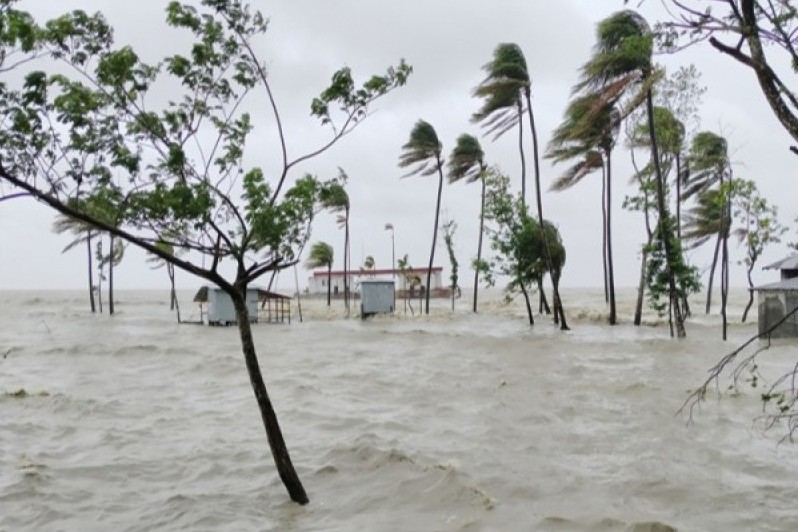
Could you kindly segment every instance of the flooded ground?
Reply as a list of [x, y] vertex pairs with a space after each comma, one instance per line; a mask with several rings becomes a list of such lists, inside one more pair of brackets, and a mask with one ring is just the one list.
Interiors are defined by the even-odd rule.
[[[0, 319], [0, 480], [0, 531], [41, 530], [499, 531], [798, 530], [798, 446], [777, 443], [784, 432], [779, 426], [766, 434], [751, 421], [760, 413], [759, 390], [745, 386], [703, 406], [690, 427], [677, 412], [689, 390], [700, 382], [708, 367], [756, 331], [756, 323], [731, 326], [729, 342], [721, 342], [718, 316], [698, 316], [689, 323], [687, 341], [670, 340], [665, 325], [634, 328], [629, 321], [633, 293], [624, 292], [620, 311], [625, 323], [612, 328], [603, 324], [605, 310], [601, 290], [564, 292], [573, 331], [562, 333], [543, 317], [530, 329], [520, 304], [503, 305], [498, 294], [490, 295], [475, 316], [466, 296], [453, 313], [439, 300], [431, 316], [380, 316], [367, 321], [345, 317], [340, 302], [304, 301], [302, 323], [254, 326], [261, 365], [294, 461], [312, 502], [303, 508], [290, 502], [275, 472], [243, 362], [236, 329], [176, 324], [164, 292], [120, 293], [116, 316], [91, 316], [81, 292], [6, 292]], [[760, 365], [764, 372], [787, 369], [795, 363], [798, 344], [781, 343], [768, 352]], [[196, 312], [183, 296], [184, 316]], [[737, 299], [733, 319], [742, 313]]]

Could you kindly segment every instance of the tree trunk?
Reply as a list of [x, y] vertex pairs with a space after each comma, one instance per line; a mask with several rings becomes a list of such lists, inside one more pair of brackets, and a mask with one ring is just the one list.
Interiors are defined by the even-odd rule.
[[346, 315], [349, 316], [350, 312], [349, 291], [350, 291], [349, 286], [348, 272], [349, 266], [349, 209], [347, 208], [345, 212], [345, 233], [344, 256], [343, 262], [344, 264], [344, 303], [346, 311]]
[[519, 100], [517, 104], [518, 112], [518, 128], [519, 130], [518, 143], [521, 165], [521, 197], [522, 203], [526, 208], [526, 168], [525, 155], [523, 147], [523, 109], [522, 102]]
[[297, 303], [299, 319], [300, 323], [304, 322], [303, 321], [302, 309], [301, 302], [300, 289], [299, 285], [297, 267], [294, 263], [294, 271], [295, 281], [297, 296]]
[[[539, 296], [539, 313], [548, 315], [552, 313], [551, 309], [546, 298], [544, 288], [542, 276], [537, 282], [538, 286]], [[556, 312], [555, 314], [555, 323], [556, 321]]]
[[473, 303], [473, 313], [477, 312], [478, 293], [479, 271], [479, 266], [481, 263], [481, 256], [484, 228], [484, 210], [486, 195], [486, 187], [485, 176], [481, 175], [481, 199], [480, 220], [479, 235], [478, 239], [477, 268], [475, 268]]
[[603, 277], [603, 282], [605, 299], [605, 303], [609, 303], [609, 289], [608, 282], [607, 259], [607, 202], [606, 198], [607, 192], [607, 180], [605, 167], [602, 167], [602, 184], [601, 199], [602, 221], [602, 255]]
[[609, 324], [614, 326], [617, 322], [617, 316], [614, 281], [614, 273], [612, 249], [611, 215], [612, 211], [611, 194], [611, 154], [610, 150], [606, 150], [606, 177], [606, 240], [607, 267], [609, 298], [610, 309], [609, 320]]
[[727, 307], [729, 284], [728, 246], [728, 238], [724, 237], [722, 247], [721, 283], [721, 304], [722, 326], [722, 338], [725, 342], [727, 338], [727, 326], [728, 322], [727, 317]]
[[527, 308], [528, 318], [530, 325], [534, 325], [534, 320], [533, 313], [529, 297], [528, 291], [523, 283], [519, 283], [525, 302], [526, 310]]
[[721, 246], [721, 236], [719, 232], [717, 239], [709, 276], [708, 283], [706, 305], [705, 313], [708, 314], [710, 313], [711, 304], [711, 300], [713, 285], [714, 276], [717, 264]]
[[438, 155], [437, 160], [439, 179], [435, 215], [434, 224], [434, 228], [432, 244], [427, 275], [425, 295], [425, 313], [429, 315], [429, 305], [431, 289], [431, 279], [438, 229], [441, 200], [442, 195], [443, 181], [442, 162]]
[[327, 295], [327, 303], [328, 307], [331, 306], [331, 270], [332, 264], [328, 262], [328, 271], [327, 288], [328, 286]]
[[527, 87], [525, 96], [527, 103], [527, 108], [533, 144], [533, 157], [535, 176], [535, 181], [538, 221], [543, 232], [544, 230], [544, 245], [547, 267], [552, 281], [553, 293], [553, 300], [555, 311], [560, 317], [560, 330], [568, 330], [564, 315], [564, 311], [558, 287], [559, 279], [555, 282], [554, 270], [547, 238], [545, 238], [545, 230], [543, 213], [542, 208], [542, 197], [540, 183], [539, 153], [535, 122], [531, 102], [531, 93]]
[[177, 298], [175, 286], [175, 272], [174, 265], [170, 263], [166, 263], [167, 271], [170, 279], [171, 289], [171, 310], [176, 310], [177, 319], [178, 323], [181, 323], [181, 317], [180, 313], [179, 302]]
[[115, 239], [114, 234], [110, 235], [109, 266], [108, 292], [109, 302], [109, 315], [114, 315], [114, 298], [113, 294], [114, 266], [115, 251], [114, 248], [115, 243]]
[[[638, 284], [637, 297], [634, 316], [634, 326], [641, 326], [642, 316], [642, 310], [644, 298], [648, 254], [645, 248], [642, 252], [641, 261], [640, 275]], [[646, 247], [651, 243], [650, 239]]]
[[292, 501], [302, 505], [310, 502], [293, 465], [263, 379], [256, 353], [249, 320], [249, 313], [245, 301], [246, 286], [239, 288], [240, 292], [235, 291], [229, 294], [233, 300], [244, 357], [252, 388], [260, 410], [267, 437], [277, 471], [287, 490]]
[[103, 313], [102, 292], [103, 266], [101, 259], [102, 257], [102, 237], [101, 235], [97, 245], [97, 254], [99, 265], [97, 288], [98, 304], [99, 313]]
[[96, 308], [94, 295], [93, 274], [93, 261], [92, 238], [92, 232], [89, 228], [87, 232], [87, 240], [86, 238], [87, 246], [88, 270], [88, 281], [90, 301], [91, 312], [96, 313]]
[[655, 168], [657, 191], [657, 200], [659, 216], [658, 223], [660, 229], [659, 233], [662, 240], [666, 257], [665, 266], [669, 289], [669, 298], [672, 304], [676, 323], [677, 337], [682, 338], [686, 337], [686, 332], [684, 326], [684, 319], [680, 307], [680, 303], [678, 299], [674, 272], [670, 264], [673, 254], [669, 231], [667, 229], [668, 212], [665, 202], [665, 192], [654, 123], [653, 108], [653, 94], [649, 88], [646, 97], [646, 102], [649, 133], [651, 145], [651, 153]]
[[681, 195], [681, 177], [682, 172], [681, 165], [681, 158], [679, 152], [676, 155], [676, 166], [677, 170], [676, 183], [676, 223], [677, 239], [681, 242], [681, 204], [682, 200]]

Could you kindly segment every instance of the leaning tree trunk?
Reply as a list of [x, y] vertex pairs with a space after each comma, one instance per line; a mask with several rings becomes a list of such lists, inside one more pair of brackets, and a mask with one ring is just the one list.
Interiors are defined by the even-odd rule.
[[[544, 289], [543, 283], [543, 279], [542, 277], [537, 280], [538, 285], [539, 297], [539, 313], [548, 315], [552, 312], [547, 300]], [[555, 323], [556, 321], [556, 314], [555, 316]]]
[[717, 239], [714, 253], [709, 275], [708, 282], [706, 305], [705, 313], [708, 314], [710, 313], [711, 303], [711, 299], [713, 287], [713, 282], [721, 246], [721, 236], [719, 232]]
[[109, 302], [109, 315], [114, 315], [114, 298], [113, 291], [114, 269], [114, 258], [115, 252], [114, 248], [115, 242], [115, 238], [113, 234], [110, 235], [109, 266], [108, 292]]
[[87, 246], [88, 270], [88, 285], [89, 291], [91, 312], [96, 313], [96, 307], [94, 295], [93, 274], [93, 267], [92, 238], [92, 232], [90, 228], [87, 232], [87, 236], [86, 240]]
[[560, 316], [560, 330], [568, 330], [562, 306], [562, 300], [560, 295], [558, 286], [559, 282], [554, 280], [553, 270], [554, 270], [549, 247], [548, 240], [545, 236], [545, 229], [542, 208], [542, 196], [540, 182], [540, 174], [538, 148], [538, 142], [534, 117], [531, 104], [531, 95], [527, 87], [525, 96], [527, 103], [527, 108], [532, 138], [534, 156], [533, 160], [535, 175], [535, 183], [538, 220], [542, 231], [544, 232], [544, 250], [546, 257], [546, 262], [552, 282], [553, 296], [553, 304], [555, 311], [555, 315]]
[[606, 242], [608, 286], [610, 310], [609, 319], [609, 324], [614, 326], [617, 322], [617, 316], [615, 292], [614, 279], [614, 273], [612, 249], [611, 212], [611, 154], [610, 150], [605, 150], [606, 160]]
[[658, 219], [659, 233], [662, 240], [666, 258], [665, 267], [669, 290], [669, 298], [673, 307], [674, 317], [676, 322], [677, 338], [683, 338], [687, 336], [684, 326], [684, 319], [680, 306], [676, 285], [675, 274], [670, 263], [673, 257], [673, 250], [668, 227], [668, 212], [665, 202], [665, 192], [654, 123], [653, 96], [651, 89], [648, 89], [646, 98], [648, 125], [651, 147], [651, 154], [655, 168], [657, 192], [657, 200], [659, 217]]
[[438, 155], [437, 160], [439, 179], [434, 224], [433, 237], [426, 282], [425, 297], [425, 314], [429, 315], [429, 307], [431, 288], [431, 277], [434, 260], [434, 256], [437, 238], [443, 183], [442, 162]]
[[722, 247], [721, 283], [721, 304], [722, 326], [722, 338], [725, 342], [727, 338], [727, 326], [728, 322], [727, 317], [727, 308], [729, 285], [728, 243], [728, 238], [724, 237]]
[[287, 490], [292, 501], [303, 505], [309, 502], [308, 497], [293, 465], [279, 425], [277, 417], [267, 391], [260, 368], [254, 344], [245, 297], [246, 287], [242, 287], [238, 292], [234, 290], [230, 295], [235, 307], [237, 323], [245, 361], [252, 388], [260, 410], [267, 437], [277, 471]]
[[477, 261], [477, 268], [475, 268], [473, 303], [473, 313], [477, 312], [478, 293], [479, 269], [481, 262], [481, 256], [484, 228], [484, 212], [486, 192], [486, 184], [484, 174], [481, 178], [482, 187], [481, 192], [480, 226], [479, 231]]
[[[647, 267], [648, 253], [645, 249], [642, 251], [641, 262], [640, 275], [638, 284], [637, 297], [633, 322], [635, 326], [640, 326], [642, 321], [642, 310], [644, 298], [646, 273]], [[650, 239], [646, 247], [651, 243]]]
[[523, 282], [518, 282], [523, 295], [525, 301], [525, 305], [527, 310], [528, 318], [530, 325], [534, 325], [534, 320], [533, 313], [530, 301], [528, 292]]
[[748, 313], [753, 304], [754, 300], [753, 289], [752, 272], [754, 267], [754, 263], [755, 259], [749, 261], [749, 265], [747, 269], [747, 277], [749, 288], [749, 299], [742, 316], [742, 323], [745, 323], [747, 318]]
[[328, 268], [328, 272], [327, 285], [328, 288], [327, 293], [327, 306], [330, 307], [331, 305], [331, 270], [332, 264], [331, 262], [327, 264]]
[[605, 303], [609, 303], [609, 291], [607, 265], [607, 202], [606, 197], [607, 193], [606, 180], [607, 180], [605, 167], [602, 165], [602, 184], [601, 199], [602, 221], [602, 255], [603, 277], [603, 282], [605, 299]]

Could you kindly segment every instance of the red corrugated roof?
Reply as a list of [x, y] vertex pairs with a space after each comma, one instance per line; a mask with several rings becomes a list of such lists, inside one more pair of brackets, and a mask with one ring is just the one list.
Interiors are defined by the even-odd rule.
[[[372, 276], [377, 275], [393, 275], [394, 273], [398, 276], [402, 275], [402, 271], [398, 269], [381, 269], [365, 270], [353, 269], [348, 271], [349, 276], [364, 275]], [[416, 274], [426, 274], [429, 268], [408, 268], [405, 273]], [[312, 271], [313, 277], [327, 277], [328, 272], [325, 270]], [[332, 270], [329, 275], [336, 276], [344, 276], [344, 270], [333, 271]], [[443, 268], [441, 267], [433, 267], [431, 272], [442, 272]]]

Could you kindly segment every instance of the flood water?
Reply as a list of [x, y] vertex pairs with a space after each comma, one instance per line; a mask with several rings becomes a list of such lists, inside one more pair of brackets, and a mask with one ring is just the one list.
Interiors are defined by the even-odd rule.
[[[604, 326], [602, 291], [569, 290], [563, 293], [573, 330], [563, 334], [545, 317], [529, 328], [521, 304], [503, 305], [496, 293], [473, 315], [467, 298], [458, 301], [454, 314], [439, 300], [431, 316], [381, 316], [365, 321], [344, 318], [340, 302], [304, 301], [304, 322], [281, 325], [253, 326], [262, 368], [294, 462], [312, 502], [303, 508], [290, 502], [276, 474], [243, 361], [236, 329], [176, 324], [164, 292], [123, 292], [118, 295], [117, 316], [91, 315], [83, 292], [5, 292], [0, 310], [0, 531], [34, 530], [499, 531], [798, 531], [798, 446], [780, 442], [783, 426], [765, 432], [751, 421], [761, 413], [760, 390], [745, 385], [701, 407], [690, 426], [677, 410], [714, 362], [756, 332], [756, 311], [751, 324], [732, 324], [729, 342], [720, 341], [719, 317], [701, 315], [689, 322], [687, 341], [670, 340], [665, 325], [633, 327], [629, 322], [633, 292], [622, 293], [621, 326]], [[784, 341], [764, 354], [760, 367], [765, 373], [792, 368], [798, 346]], [[181, 297], [185, 318], [196, 312], [186, 293]], [[739, 320], [740, 300], [731, 315]]]

